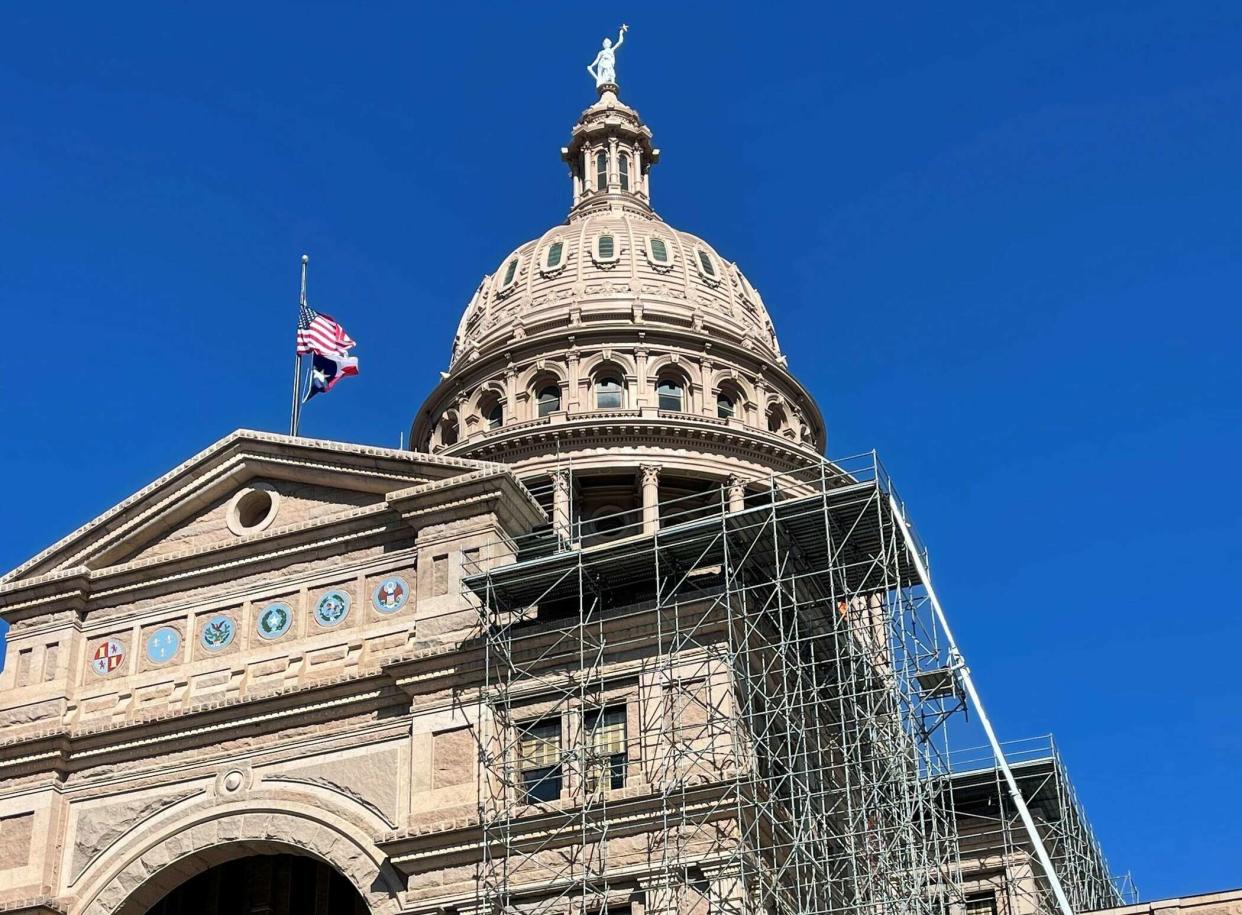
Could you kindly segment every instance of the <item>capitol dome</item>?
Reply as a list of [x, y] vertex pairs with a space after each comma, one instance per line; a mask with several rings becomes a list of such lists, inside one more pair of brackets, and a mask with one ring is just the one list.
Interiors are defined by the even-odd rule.
[[789, 371], [764, 301], [742, 270], [702, 238], [667, 225], [651, 207], [651, 170], [661, 156], [638, 113], [618, 98], [616, 85], [604, 84], [595, 103], [581, 114], [561, 155], [572, 181], [572, 205], [565, 222], [513, 250], [478, 284], [458, 324], [447, 371], [412, 423], [410, 442], [415, 450], [510, 463], [553, 514], [587, 519], [605, 512], [641, 512], [648, 523], [655, 500], [690, 498], [729, 486], [739, 500], [762, 489], [765, 477], [819, 464], [825, 445], [824, 421], [814, 400]]
[[783, 362], [772, 323], [757, 291], [735, 264], [728, 261], [703, 239], [671, 227], [652, 213], [606, 211], [582, 214], [528, 242], [504, 258], [495, 273], [484, 278], [462, 317], [454, 340], [453, 367], [531, 335], [564, 331], [568, 319], [569, 326], [586, 326], [611, 321], [658, 324], [691, 329], [696, 334], [751, 349], [774, 361]]

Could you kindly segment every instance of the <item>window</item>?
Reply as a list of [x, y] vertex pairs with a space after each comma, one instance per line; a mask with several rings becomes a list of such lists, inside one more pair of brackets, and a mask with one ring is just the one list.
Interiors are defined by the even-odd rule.
[[500, 289], [503, 290], [511, 286], [515, 281], [519, 265], [519, 258], [515, 256], [510, 259], [506, 265], [502, 278]]
[[561, 722], [559, 717], [519, 725], [519, 756], [523, 801], [527, 803], [556, 801], [560, 797], [562, 782], [561, 747]]
[[663, 379], [658, 384], [656, 389], [659, 409], [669, 411], [681, 412], [683, 408], [683, 388], [678, 381], [671, 379]]
[[601, 191], [606, 190], [608, 182], [607, 169], [607, 155], [602, 151], [597, 153], [596, 158], [596, 190]]
[[658, 237], [651, 237], [649, 240], [648, 251], [650, 259], [652, 263], [661, 266], [670, 264], [671, 260], [666, 242], [662, 239]]
[[703, 249], [697, 249], [696, 253], [698, 258], [700, 268], [705, 277], [713, 280], [717, 278], [716, 268], [712, 259]]
[[554, 383], [541, 388], [537, 396], [537, 416], [542, 417], [560, 410], [561, 404], [560, 388]]
[[622, 385], [614, 376], [603, 376], [595, 382], [595, 397], [597, 409], [619, 409], [622, 405]]
[[620, 187], [622, 191], [628, 191], [630, 188], [630, 159], [629, 155], [625, 153], [621, 153], [619, 159], [619, 175]]
[[458, 429], [455, 420], [446, 417], [441, 420], [440, 429], [440, 441], [442, 446], [450, 446], [456, 444], [458, 439]]
[[485, 415], [488, 429], [495, 429], [502, 425], [504, 417], [504, 409], [503, 404], [499, 401], [497, 401], [486, 410]]
[[595, 243], [595, 260], [602, 262], [610, 262], [618, 259], [617, 249], [615, 237], [610, 234], [605, 234], [597, 237]]
[[544, 266], [545, 270], [553, 270], [557, 268], [561, 265], [563, 256], [563, 242], [558, 240], [549, 245], [545, 251], [544, 262]]
[[965, 915], [997, 915], [997, 909], [995, 892], [990, 891], [983, 893], [970, 894], [966, 896], [964, 909]]
[[778, 406], [769, 411], [767, 418], [768, 431], [775, 433], [780, 433], [784, 426], [784, 413]]
[[605, 787], [619, 789], [625, 786], [627, 757], [626, 709], [623, 705], [585, 712], [583, 722], [589, 754], [586, 769], [586, 791], [593, 792]]
[[726, 419], [731, 418], [735, 415], [735, 404], [731, 397], [725, 393], [720, 393], [717, 397], [717, 409], [718, 417]]

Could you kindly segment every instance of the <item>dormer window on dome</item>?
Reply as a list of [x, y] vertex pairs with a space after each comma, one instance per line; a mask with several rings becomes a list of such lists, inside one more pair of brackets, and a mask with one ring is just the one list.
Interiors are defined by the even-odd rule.
[[555, 272], [564, 267], [564, 242], [558, 239], [547, 246], [544, 251], [543, 257], [542, 268], [545, 273]]
[[696, 260], [700, 271], [704, 278], [712, 282], [718, 282], [718, 275], [715, 263], [711, 256], [702, 248], [696, 248]]
[[671, 266], [672, 262], [672, 258], [665, 240], [657, 236], [649, 236], [647, 246], [647, 256], [652, 265], [659, 267]]
[[602, 264], [608, 264], [615, 263], [620, 258], [615, 236], [608, 234], [601, 234], [595, 238], [594, 244], [593, 257], [596, 262]]
[[520, 257], [515, 254], [507, 263], [503, 270], [501, 282], [498, 287], [498, 292], [505, 292], [512, 288], [516, 280], [520, 263]]

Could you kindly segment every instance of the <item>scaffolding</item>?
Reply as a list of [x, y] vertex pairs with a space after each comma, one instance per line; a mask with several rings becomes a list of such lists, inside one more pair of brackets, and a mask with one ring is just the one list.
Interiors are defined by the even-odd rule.
[[485, 664], [478, 700], [482, 858], [477, 876], [479, 911], [532, 913], [681, 913], [939, 915], [962, 900], [949, 768], [947, 722], [965, 703], [954, 660], [925, 586], [926, 556], [875, 454], [750, 481], [744, 503], [727, 489], [660, 506], [658, 531], [622, 518], [593, 545], [579, 533], [548, 529], [505, 548], [513, 557], [505, 566], [485, 562], [464, 580], [479, 607]]
[[[972, 900], [984, 903], [976, 908], [1006, 915], [1053, 911], [1055, 906], [1047, 879], [1033, 861], [1031, 843], [993, 763], [991, 748], [979, 747], [956, 751], [953, 755], [952, 799], [956, 813], [963, 870], [963, 885], [969, 911]], [[1075, 913], [1136, 903], [1138, 894], [1128, 874], [1114, 877], [1068, 776], [1059, 748], [1050, 736], [1004, 743], [1004, 751], [1060, 881]]]

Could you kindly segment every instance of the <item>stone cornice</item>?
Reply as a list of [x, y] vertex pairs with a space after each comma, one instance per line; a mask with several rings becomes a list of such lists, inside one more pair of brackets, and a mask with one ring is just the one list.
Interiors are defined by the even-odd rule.
[[494, 514], [512, 537], [543, 521], [544, 512], [506, 466], [449, 458], [462, 466], [481, 468], [471, 472], [396, 490], [381, 504], [353, 509], [343, 509], [340, 513], [194, 550], [140, 560], [98, 570], [76, 568], [27, 579], [8, 581], [0, 586], [0, 607], [10, 621], [31, 615], [71, 609], [83, 614], [92, 600], [156, 593], [172, 586], [189, 587], [198, 579], [290, 562], [300, 554], [335, 547], [339, 552], [434, 523], [454, 512], [460, 517], [466, 507], [478, 514]]

